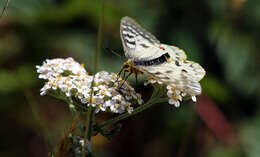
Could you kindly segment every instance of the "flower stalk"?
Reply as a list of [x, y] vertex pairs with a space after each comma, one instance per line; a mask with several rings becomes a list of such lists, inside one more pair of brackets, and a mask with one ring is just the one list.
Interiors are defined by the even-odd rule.
[[166, 98], [162, 98], [163, 93], [162, 90], [162, 86], [158, 85], [160, 86], [153, 86], [154, 88], [153, 92], [149, 100], [144, 104], [134, 109], [133, 112], [129, 113], [128, 112], [120, 115], [111, 119], [108, 120], [100, 124], [97, 124], [97, 127], [100, 129], [106, 126], [117, 122], [123, 119], [127, 118], [136, 114], [147, 109], [152, 106], [159, 103], [167, 102], [168, 99]]
[[84, 144], [82, 148], [83, 149], [85, 150], [82, 150], [82, 157], [85, 157], [85, 154], [91, 153], [91, 134], [93, 122], [94, 121], [95, 109], [94, 107], [89, 107], [89, 108], [86, 115], [86, 120], [84, 140]]
[[[92, 126], [95, 114], [95, 108], [94, 108], [90, 106], [87, 112], [86, 119], [86, 128], [84, 138], [84, 144], [82, 148], [82, 157], [85, 157], [86, 152], [85, 145], [87, 146], [88, 152], [86, 153], [91, 153], [90, 147], [91, 143], [91, 134]], [[101, 15], [99, 21], [98, 33], [97, 37], [97, 41], [95, 57], [94, 64], [94, 75], [97, 71], [98, 62], [98, 59], [101, 47], [102, 37], [103, 17], [104, 19], [104, 4], [103, 0], [101, 0]], [[95, 74], [93, 79], [91, 85], [91, 91], [90, 104], [92, 104], [92, 100], [94, 89], [93, 91], [94, 80], [95, 82]]]
[[140, 106], [135, 109], [134, 110], [132, 113], [129, 113], [127, 112], [111, 119], [104, 122], [100, 124], [98, 124], [96, 125], [100, 128], [102, 128], [106, 126], [117, 122], [123, 119], [127, 118], [136, 114], [147, 109], [152, 106], [159, 103], [167, 102], [168, 99], [166, 98], [155, 98], [153, 99], [152, 99], [145, 104]]

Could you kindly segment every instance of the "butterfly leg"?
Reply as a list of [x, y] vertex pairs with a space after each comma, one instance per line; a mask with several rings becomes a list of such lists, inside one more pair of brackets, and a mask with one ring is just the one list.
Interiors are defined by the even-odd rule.
[[126, 74], [126, 71], [124, 71], [122, 79], [124, 79]]
[[[118, 82], [119, 79], [121, 74], [124, 70], [124, 68], [121, 68], [121, 69], [117, 75], [116, 83], [117, 82]], [[125, 75], [125, 74], [124, 73], [124, 75]]]
[[124, 79], [122, 83], [119, 88], [120, 89], [126, 81], [131, 74], [132, 74], [134, 73], [129, 73]]

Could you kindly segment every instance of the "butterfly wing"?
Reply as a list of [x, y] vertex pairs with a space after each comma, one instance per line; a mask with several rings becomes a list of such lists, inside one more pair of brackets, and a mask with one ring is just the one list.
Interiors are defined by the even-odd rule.
[[178, 60], [184, 60], [186, 59], [186, 55], [183, 50], [180, 49], [176, 47], [164, 44], [160, 44], [159, 40], [157, 40], [155, 36], [154, 36], [139, 25], [139, 24], [129, 17], [124, 17], [121, 19], [120, 30], [120, 34], [125, 53], [126, 57], [128, 58], [136, 61], [141, 60], [147, 60], [157, 58], [166, 53], [170, 53], [169, 54], [173, 59]]
[[126, 57], [130, 59], [138, 59], [139, 57], [138, 58], [139, 53], [144, 53], [144, 51], [151, 47], [160, 43], [156, 38], [155, 36], [154, 36], [139, 25], [139, 24], [129, 17], [124, 17], [121, 19], [120, 28], [120, 34]]
[[203, 78], [205, 74], [205, 70], [198, 64], [194, 62], [185, 60], [180, 61], [172, 60], [159, 65], [147, 66], [138, 66], [139, 69], [144, 72], [151, 76], [154, 79], [164, 83], [170, 85], [174, 88], [187, 93], [191, 95], [197, 95], [201, 93], [201, 87], [199, 83], [199, 81]]

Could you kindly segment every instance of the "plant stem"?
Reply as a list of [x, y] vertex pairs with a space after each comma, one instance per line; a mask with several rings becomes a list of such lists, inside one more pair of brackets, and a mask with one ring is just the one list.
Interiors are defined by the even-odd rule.
[[91, 85], [91, 89], [90, 102], [89, 101], [90, 106], [87, 112], [86, 119], [86, 128], [84, 138], [84, 144], [82, 150], [82, 157], [85, 157], [86, 155], [86, 149], [87, 147], [88, 151], [87, 153], [90, 154], [91, 152], [90, 148], [91, 142], [91, 134], [93, 122], [95, 114], [95, 108], [91, 107], [92, 102], [92, 98], [94, 91], [93, 93], [93, 88], [95, 77], [95, 75], [97, 71], [99, 53], [100, 53], [102, 39], [102, 35], [104, 12], [104, 4], [103, 0], [101, 0], [101, 14], [100, 16], [98, 29], [97, 40], [96, 51], [94, 61], [94, 67], [93, 76], [94, 74], [93, 80]]
[[9, 0], [6, 0], [6, 1], [2, 10], [0, 14], [0, 19], [2, 17], [8, 6], [9, 2]]
[[96, 74], [98, 67], [97, 69], [98, 65], [98, 59], [101, 47], [102, 37], [103, 24], [104, 14], [104, 4], [103, 0], [101, 0], [101, 13], [99, 21], [98, 31], [97, 38], [96, 51], [94, 61], [94, 74]]
[[87, 119], [86, 117], [86, 125], [84, 139], [86, 139], [84, 143], [83, 149], [85, 149], [82, 152], [82, 157], [85, 157], [86, 151], [85, 147], [86, 149], [87, 147], [88, 151], [87, 153], [90, 153], [90, 148], [91, 134], [92, 128], [94, 117], [95, 112], [95, 108], [91, 107], [89, 107], [89, 108], [86, 115]]
[[99, 128], [103, 128], [104, 126], [112, 124], [118, 121], [126, 118], [136, 114], [150, 107], [155, 104], [160, 103], [167, 101], [167, 98], [156, 98], [152, 99], [145, 104], [138, 107], [131, 113], [125, 113], [111, 119], [98, 125]]

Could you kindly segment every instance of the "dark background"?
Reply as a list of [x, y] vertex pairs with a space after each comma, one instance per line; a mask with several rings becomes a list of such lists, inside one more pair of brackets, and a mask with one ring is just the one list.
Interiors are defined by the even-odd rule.
[[[120, 122], [123, 126], [119, 135], [110, 141], [100, 135], [93, 137], [92, 146], [94, 154], [99, 157], [125, 156], [156, 157], [161, 156], [166, 157], [170, 156], [181, 157], [187, 156], [200, 157], [258, 157], [260, 153], [260, 116], [259, 112], [260, 96], [259, 44], [260, 38], [260, 0], [142, 0], [104, 0], [104, 17], [101, 53], [99, 57], [98, 69], [113, 72], [119, 72], [123, 60], [111, 53], [107, 52], [105, 48], [110, 48], [124, 56], [119, 33], [119, 27], [120, 19], [124, 16], [130, 16], [152, 33], [162, 42], [180, 47], [187, 53], [188, 59], [198, 62], [204, 67], [207, 73], [205, 77], [201, 82], [203, 91], [196, 104], [189, 101], [182, 102], [180, 109], [168, 104], [159, 104], [137, 115]], [[9, 6], [0, 21], [0, 121], [1, 127], [0, 156], [41, 157], [47, 156], [48, 152], [54, 150], [57, 145], [66, 132], [66, 128], [73, 119], [67, 105], [63, 102], [47, 96], [41, 97], [38, 92], [43, 85], [43, 81], [38, 79], [35, 66], [40, 65], [46, 59], [61, 57], [72, 57], [80, 63], [84, 63], [87, 70], [90, 74], [93, 70], [97, 33], [101, 7], [101, 1], [95, 0], [10, 0]], [[141, 92], [152, 89], [148, 87], [143, 89], [142, 80], [137, 86], [133, 80], [132, 84]], [[101, 115], [96, 116], [99, 121], [108, 117]], [[0, 8], [4, 6], [5, 0], [0, 0]]]

